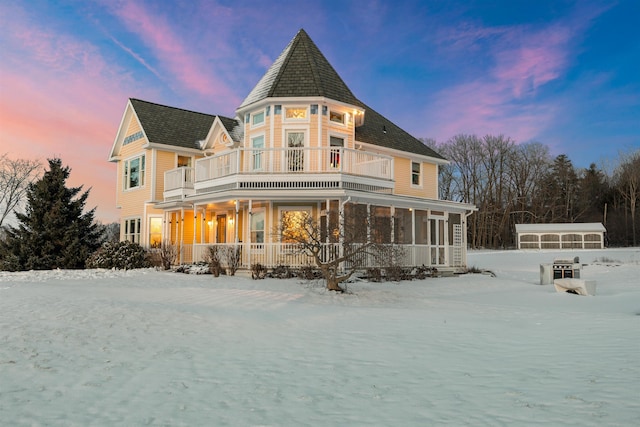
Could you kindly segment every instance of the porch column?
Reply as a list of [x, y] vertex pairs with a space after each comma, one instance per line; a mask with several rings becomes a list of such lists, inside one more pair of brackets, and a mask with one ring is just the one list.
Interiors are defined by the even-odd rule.
[[[178, 243], [182, 249], [183, 244], [184, 228], [184, 208], [180, 208], [179, 226], [180, 224], [179, 230], [179, 234]], [[181, 250], [179, 259], [181, 264], [183, 263], [183, 250]]]
[[251, 253], [252, 241], [251, 236], [252, 218], [253, 214], [252, 209], [252, 199], [248, 199], [248, 215], [245, 215], [245, 219], [246, 217], [248, 222], [246, 230], [247, 230], [247, 235], [244, 240], [245, 240], [246, 254], [247, 252], [248, 267], [251, 268], [252, 263], [251, 257]]
[[193, 240], [192, 244], [195, 248], [195, 244], [197, 243], [197, 237], [196, 239], [197, 233], [197, 210], [195, 205], [194, 204], [193, 211]]
[[234, 243], [237, 245], [239, 241], [238, 238], [238, 226], [239, 206], [239, 201], [237, 198], [235, 201], [235, 211], [234, 230]]
[[390, 206], [390, 233], [391, 233], [390, 237], [390, 241], [392, 244], [395, 243], [395, 208], [392, 204], [392, 206]]

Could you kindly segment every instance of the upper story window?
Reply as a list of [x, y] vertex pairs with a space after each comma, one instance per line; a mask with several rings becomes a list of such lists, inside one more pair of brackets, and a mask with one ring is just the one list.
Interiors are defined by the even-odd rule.
[[252, 114], [251, 119], [251, 125], [253, 126], [257, 126], [263, 124], [265, 120], [265, 115], [264, 111], [260, 111], [262, 112]]
[[188, 156], [182, 156], [178, 155], [177, 164], [178, 167], [191, 167], [192, 163], [192, 158]]
[[338, 112], [334, 111], [330, 111], [329, 115], [329, 119], [330, 121], [335, 123], [344, 124], [345, 122], [345, 114], [343, 113]]
[[411, 179], [411, 184], [414, 186], [420, 186], [421, 184], [421, 164], [418, 162], [412, 162], [411, 165], [411, 172], [412, 170]]
[[307, 108], [305, 107], [287, 107], [289, 108], [285, 108], [285, 119], [290, 120], [300, 120], [307, 119]]
[[252, 138], [251, 143], [252, 147], [252, 157], [251, 155], [252, 163], [252, 170], [263, 170], [263, 153], [262, 149], [264, 148], [264, 135], [260, 135]]
[[141, 155], [124, 161], [123, 180], [125, 190], [130, 189], [142, 187], [144, 185], [145, 165], [145, 155]]
[[344, 138], [337, 137], [333, 136], [330, 136], [330, 147], [331, 147], [329, 160], [331, 168], [339, 168], [340, 164], [340, 158], [341, 148], [344, 147]]
[[142, 131], [138, 131], [138, 132], [132, 134], [124, 138], [123, 145], [126, 145], [131, 143], [142, 138], [143, 138], [144, 135]]

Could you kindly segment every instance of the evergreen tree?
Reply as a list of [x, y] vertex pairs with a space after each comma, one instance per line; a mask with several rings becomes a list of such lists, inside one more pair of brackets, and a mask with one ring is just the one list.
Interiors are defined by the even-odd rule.
[[25, 213], [17, 213], [18, 227], [10, 227], [4, 240], [0, 244], [0, 268], [7, 270], [39, 270], [60, 268], [65, 269], [84, 268], [85, 261], [100, 245], [101, 238], [99, 226], [94, 221], [95, 208], [83, 214], [89, 190], [81, 193], [82, 187], [67, 188], [65, 184], [71, 170], [67, 167], [63, 167], [60, 159], [48, 159], [49, 169], [40, 180], [29, 185], [27, 193], [27, 204]]

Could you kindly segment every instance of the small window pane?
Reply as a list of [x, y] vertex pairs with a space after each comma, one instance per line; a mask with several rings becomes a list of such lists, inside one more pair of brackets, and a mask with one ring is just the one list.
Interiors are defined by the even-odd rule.
[[252, 124], [255, 125], [262, 124], [264, 121], [264, 111], [258, 113], [256, 113], [252, 115]]
[[344, 124], [344, 114], [342, 113], [337, 112], [333, 111], [330, 111], [329, 120], [333, 122]]
[[307, 109], [305, 108], [286, 108], [286, 112], [285, 117], [288, 119], [305, 119], [307, 116]]

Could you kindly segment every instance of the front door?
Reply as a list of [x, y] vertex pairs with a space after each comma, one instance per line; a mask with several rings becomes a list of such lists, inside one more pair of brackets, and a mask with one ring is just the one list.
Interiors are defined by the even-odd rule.
[[226, 227], [227, 221], [226, 214], [221, 214], [216, 216], [216, 224], [217, 222], [216, 231], [216, 243], [226, 243]]
[[445, 222], [444, 218], [434, 217], [429, 218], [430, 229], [431, 259], [431, 265], [446, 265], [445, 252]]

